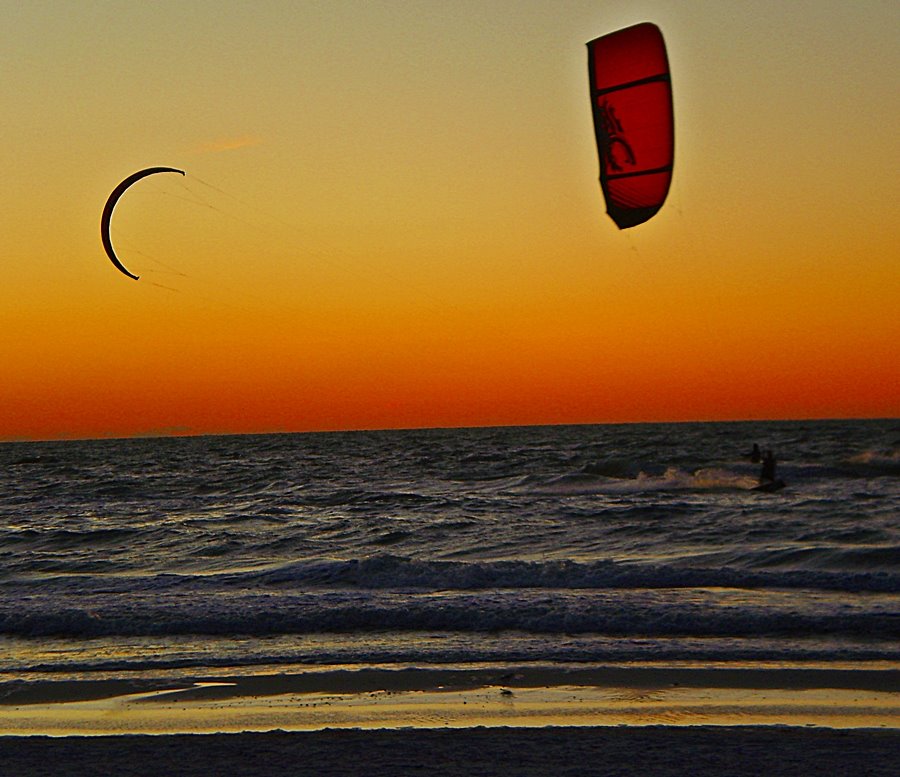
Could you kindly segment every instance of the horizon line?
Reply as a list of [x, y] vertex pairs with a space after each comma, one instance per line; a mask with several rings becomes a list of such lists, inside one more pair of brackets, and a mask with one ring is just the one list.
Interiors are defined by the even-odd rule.
[[553, 423], [519, 423], [451, 426], [416, 426], [340, 428], [296, 430], [276, 430], [245, 432], [192, 432], [187, 428], [182, 432], [175, 431], [157, 432], [138, 432], [129, 435], [114, 433], [102, 436], [16, 437], [0, 438], [0, 445], [39, 443], [170, 439], [291, 435], [351, 434], [377, 432], [446, 431], [456, 430], [537, 428], [548, 427], [674, 425], [709, 424], [833, 422], [866, 421], [900, 421], [900, 416], [880, 416], [822, 417], [810, 416], [799, 418], [748, 418], [636, 421], [600, 421]]

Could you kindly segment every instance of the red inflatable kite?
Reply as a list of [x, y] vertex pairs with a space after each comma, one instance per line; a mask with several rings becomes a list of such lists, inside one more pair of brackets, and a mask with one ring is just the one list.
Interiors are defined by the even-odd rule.
[[590, 85], [594, 122], [600, 165], [600, 180], [609, 215], [621, 230], [648, 221], [660, 209], [667, 195], [672, 175], [674, 148], [674, 128], [671, 83], [664, 41], [660, 30], [652, 23], [642, 23], [595, 39], [588, 44]]

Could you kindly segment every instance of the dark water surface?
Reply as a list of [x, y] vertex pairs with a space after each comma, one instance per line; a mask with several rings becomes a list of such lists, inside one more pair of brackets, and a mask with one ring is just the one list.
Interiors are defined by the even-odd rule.
[[[48, 672], [83, 676], [124, 670], [351, 663], [425, 665], [451, 662], [768, 661], [874, 662], [900, 659], [900, 420], [541, 427], [18, 443], [0, 444], [0, 673], [22, 677]], [[760, 467], [745, 458], [753, 441], [776, 452], [786, 488], [773, 494], [753, 491]]]

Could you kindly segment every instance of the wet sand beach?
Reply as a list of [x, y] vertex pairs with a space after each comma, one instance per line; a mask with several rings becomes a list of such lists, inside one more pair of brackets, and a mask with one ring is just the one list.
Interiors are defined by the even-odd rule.
[[363, 728], [367, 729], [495, 726], [724, 725], [813, 725], [837, 728], [900, 728], [900, 672], [895, 668], [874, 669], [781, 667], [609, 666], [564, 669], [542, 666], [390, 669], [334, 667], [288, 673], [150, 677], [18, 681], [0, 682], [0, 735], [73, 735], [209, 733], [282, 730], [313, 731], [328, 728]]
[[13, 775], [148, 774], [210, 775], [349, 774], [509, 774], [710, 775], [893, 774], [900, 748], [900, 673], [896, 669], [635, 667], [548, 668], [527, 666], [506, 668], [376, 669], [336, 668], [277, 674], [90, 680], [7, 682], [0, 685], [0, 773]]

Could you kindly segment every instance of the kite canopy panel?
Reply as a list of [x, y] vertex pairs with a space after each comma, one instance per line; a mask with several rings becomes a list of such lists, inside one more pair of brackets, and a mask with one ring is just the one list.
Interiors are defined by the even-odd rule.
[[674, 125], [670, 76], [664, 41], [660, 30], [652, 23], [642, 23], [598, 38], [588, 43], [591, 98], [600, 165], [600, 180], [609, 215], [621, 229], [635, 226], [649, 220], [664, 203], [671, 182], [674, 152]]
[[185, 175], [184, 171], [169, 167], [150, 167], [134, 173], [126, 178], [119, 184], [115, 188], [110, 195], [104, 207], [101, 217], [101, 239], [105, 250], [113, 265], [128, 277], [138, 281], [139, 277], [128, 271], [118, 258], [113, 248], [110, 235], [110, 226], [113, 210], [118, 200], [130, 186], [143, 178], [157, 173], [170, 172]]

